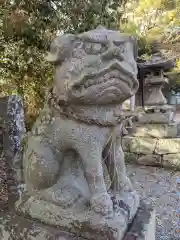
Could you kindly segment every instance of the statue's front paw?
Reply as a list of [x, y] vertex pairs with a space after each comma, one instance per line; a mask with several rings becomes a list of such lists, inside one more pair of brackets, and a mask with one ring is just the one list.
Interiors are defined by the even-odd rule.
[[55, 192], [54, 197], [55, 202], [57, 202], [61, 207], [66, 208], [70, 207], [71, 206], [81, 197], [81, 193], [77, 188], [69, 186], [67, 186], [61, 189], [59, 189]]
[[102, 194], [97, 194], [92, 196], [91, 201], [90, 201], [92, 209], [97, 213], [99, 214], [106, 215], [112, 212], [113, 210], [113, 204], [111, 199], [108, 193], [100, 193]]

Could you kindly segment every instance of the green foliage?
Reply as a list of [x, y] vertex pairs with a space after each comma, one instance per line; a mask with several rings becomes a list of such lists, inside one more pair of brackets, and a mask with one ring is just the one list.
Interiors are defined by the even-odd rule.
[[148, 52], [150, 53], [155, 50], [154, 47], [157, 43], [170, 42], [170, 40], [177, 38], [178, 39], [180, 34], [176, 33], [175, 29], [180, 26], [180, 0], [141, 0], [137, 1], [133, 0], [126, 3], [126, 10], [123, 17], [126, 19], [126, 23], [122, 22], [123, 27], [125, 31], [134, 32], [139, 40], [140, 55]]

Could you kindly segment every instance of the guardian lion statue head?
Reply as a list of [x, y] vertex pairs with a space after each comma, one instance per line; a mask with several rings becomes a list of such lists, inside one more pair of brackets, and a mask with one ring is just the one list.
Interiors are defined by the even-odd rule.
[[121, 33], [118, 31], [109, 30], [103, 27], [98, 27], [96, 29], [76, 35], [70, 34], [65, 34], [54, 39], [50, 47], [50, 51], [47, 57], [47, 60], [55, 64], [55, 69], [54, 86], [53, 91], [56, 95], [59, 101], [64, 101], [69, 104], [98, 105], [105, 105], [115, 103], [121, 103], [135, 94], [138, 88], [136, 57], [136, 40], [131, 36]]

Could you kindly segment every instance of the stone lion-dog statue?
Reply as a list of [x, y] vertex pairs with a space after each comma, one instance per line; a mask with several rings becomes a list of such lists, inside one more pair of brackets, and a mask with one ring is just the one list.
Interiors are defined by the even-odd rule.
[[[121, 134], [123, 127], [123, 120], [122, 103], [135, 94], [138, 89], [136, 57], [136, 44], [133, 37], [121, 33], [117, 31], [109, 30], [103, 27], [98, 28], [77, 35], [71, 34], [66, 34], [56, 37], [51, 44], [47, 60], [54, 64], [54, 79], [53, 86], [48, 93], [45, 104], [31, 131], [28, 135], [28, 139], [23, 155], [23, 169], [24, 179], [27, 189], [28, 196], [38, 196], [40, 198], [66, 209], [76, 203], [83, 201], [89, 204], [91, 210], [97, 214], [106, 215], [113, 211], [113, 205], [112, 196], [116, 197], [117, 193], [134, 191], [126, 172], [123, 150], [121, 144]], [[108, 174], [108, 185], [106, 180]]]

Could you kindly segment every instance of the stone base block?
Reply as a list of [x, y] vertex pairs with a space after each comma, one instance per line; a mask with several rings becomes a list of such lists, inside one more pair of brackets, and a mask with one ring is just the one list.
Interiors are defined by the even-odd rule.
[[141, 165], [150, 166], [159, 167], [163, 167], [162, 159], [163, 159], [161, 155], [153, 154], [142, 155], [142, 154], [129, 153], [125, 152], [125, 156], [126, 162], [133, 163]]
[[158, 139], [152, 138], [137, 137], [125, 136], [124, 138], [123, 136], [122, 143], [123, 151], [126, 152], [140, 154], [140, 153], [145, 154], [152, 154], [155, 150], [157, 146], [157, 143]]
[[175, 112], [176, 110], [176, 106], [174, 105], [152, 105], [150, 106], [144, 106], [144, 111], [147, 112], [159, 112], [157, 111], [166, 112]]
[[143, 113], [139, 114], [138, 118], [138, 122], [142, 124], [142, 123], [145, 124], [158, 123], [159, 124], [170, 124], [172, 122], [174, 115], [174, 113], [170, 112], [166, 112], [164, 113], [160, 112], [157, 112], [153, 113]]
[[[0, 211], [0, 240], [10, 240], [14, 239], [23, 240], [29, 239], [30, 240], [85, 240], [85, 238], [79, 236], [79, 231], [74, 234], [66, 232], [54, 227], [40, 223], [36, 221], [25, 218], [14, 213], [4, 212], [6, 211]], [[134, 239], [139, 240], [155, 240], [155, 212], [151, 206], [145, 204], [145, 202], [141, 201], [140, 205], [136, 214], [133, 220], [129, 225], [128, 228], [123, 237], [117, 236], [117, 239], [130, 240]], [[103, 239], [112, 239], [107, 236]], [[95, 239], [100, 239], [98, 234]], [[91, 233], [93, 237], [93, 232], [89, 233], [91, 237]], [[95, 238], [90, 238], [93, 239]]]
[[172, 138], [170, 139], [159, 139], [157, 143], [157, 146], [155, 152], [159, 154], [175, 154], [180, 153], [180, 138]]
[[180, 171], [180, 138], [162, 138], [138, 137], [131, 137], [127, 136], [123, 138], [122, 143], [123, 149], [125, 153], [125, 158], [126, 162], [131, 162], [149, 166], [156, 166], [175, 169]]
[[175, 138], [179, 136], [180, 132], [180, 124], [178, 123], [174, 123], [172, 124], [138, 124], [134, 125], [132, 132], [131, 131], [132, 136], [143, 137], [161, 138]]
[[168, 154], [176, 154], [180, 153], [180, 138], [168, 138], [170, 139], [164, 138], [159, 138], [137, 137], [125, 136], [122, 141], [123, 150], [126, 152], [128, 152], [140, 154], [161, 154], [159, 155]]
[[164, 154], [163, 157], [162, 163], [163, 167], [169, 168], [173, 168], [177, 170], [180, 170], [180, 153], [176, 153], [178, 154]]
[[32, 219], [35, 219], [44, 223], [60, 229], [77, 235], [78, 236], [93, 240], [122, 240], [130, 222], [132, 221], [136, 213], [139, 206], [139, 197], [136, 192], [126, 193], [125, 192], [118, 196], [112, 196], [112, 200], [114, 208], [114, 212], [106, 216], [96, 214], [91, 210], [89, 206], [84, 206], [82, 209], [82, 202], [78, 208], [77, 204], [67, 209], [64, 209], [52, 203], [43, 200], [33, 196], [28, 198], [28, 199], [17, 202], [16, 207], [17, 212]]
[[147, 154], [147, 155], [131, 153], [125, 152], [125, 158], [126, 162], [142, 165], [149, 166], [165, 168], [171, 169], [180, 170], [180, 154], [166, 154], [162, 155], [154, 154]]

